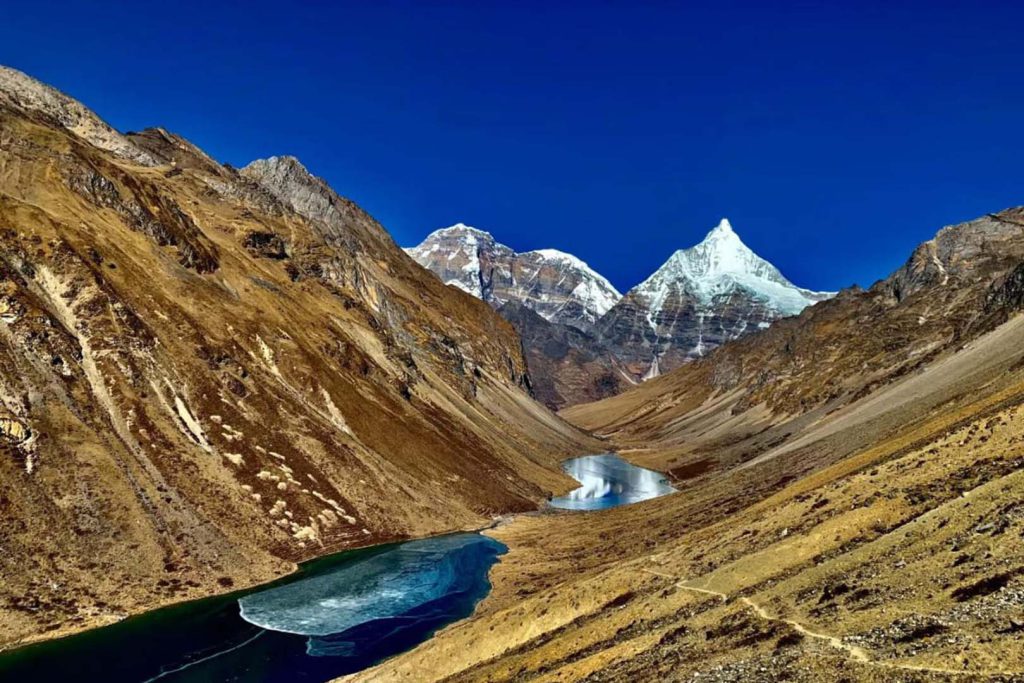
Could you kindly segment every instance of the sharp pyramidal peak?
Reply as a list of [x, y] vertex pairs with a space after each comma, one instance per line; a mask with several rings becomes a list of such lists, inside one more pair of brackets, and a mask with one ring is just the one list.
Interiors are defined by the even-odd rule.
[[583, 259], [550, 247], [518, 251], [465, 222], [433, 231], [416, 247], [400, 249], [383, 226], [291, 155], [272, 156], [235, 169], [163, 127], [120, 133], [80, 102], [18, 71], [0, 66], [0, 680], [237, 680], [245, 683], [522, 680], [881, 681], [1024, 680], [1024, 208], [1012, 208], [941, 229], [882, 281], [833, 293], [802, 289], [749, 247], [724, 217], [699, 243], [679, 250], [624, 295]]
[[704, 355], [721, 344], [750, 332], [766, 328], [777, 319], [797, 314], [807, 306], [833, 296], [833, 292], [816, 292], [797, 287], [787, 280], [775, 266], [757, 255], [743, 242], [727, 219], [723, 219], [699, 244], [676, 252], [649, 278], [632, 289], [604, 317], [598, 326], [598, 335], [638, 379], [648, 379]]

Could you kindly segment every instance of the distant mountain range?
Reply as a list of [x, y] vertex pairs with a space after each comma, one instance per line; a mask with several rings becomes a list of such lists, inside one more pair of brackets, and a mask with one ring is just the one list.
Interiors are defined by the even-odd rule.
[[554, 409], [609, 396], [634, 383], [645, 380], [700, 357], [725, 342], [768, 326], [775, 320], [800, 313], [807, 306], [835, 295], [801, 288], [788, 281], [775, 266], [755, 254], [742, 241], [725, 218], [698, 245], [675, 252], [654, 274], [622, 296], [608, 280], [575, 256], [551, 248], [519, 253], [496, 241], [490, 233], [460, 223], [431, 233], [421, 244], [405, 251], [444, 281], [486, 301], [513, 323], [523, 338], [537, 396]]

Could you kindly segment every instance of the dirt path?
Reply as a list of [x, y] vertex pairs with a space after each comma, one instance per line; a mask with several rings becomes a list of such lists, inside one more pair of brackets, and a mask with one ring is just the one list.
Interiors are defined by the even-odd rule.
[[744, 597], [740, 600], [752, 609], [761, 619], [778, 622], [787, 624], [801, 634], [807, 637], [823, 640], [833, 647], [849, 654], [852, 659], [859, 662], [871, 664], [880, 664], [872, 660], [865, 649], [844, 643], [841, 638], [822, 633], [812, 631], [796, 621], [779, 618], [770, 616], [763, 608], [748, 598]]
[[678, 577], [673, 576], [645, 568], [641, 571], [663, 578], [669, 579], [675, 581], [677, 587], [683, 589], [691, 591], [703, 593], [719, 597], [723, 602], [727, 602], [728, 598], [727, 594], [717, 591], [709, 589], [686, 585], [678, 581]]
[[[958, 676], [1020, 676], [1022, 672], [1000, 671], [977, 671], [926, 666], [876, 660], [863, 648], [844, 642], [841, 637], [814, 631], [797, 621], [770, 615], [764, 608], [748, 597], [741, 597], [739, 600], [763, 620], [786, 624], [797, 632], [806, 637], [824, 641], [834, 648], [843, 652], [856, 662], [887, 669], [937, 673]], [[711, 589], [689, 585], [673, 576], [645, 568], [643, 571], [650, 574], [675, 581], [675, 586], [681, 589], [719, 597], [724, 603], [729, 601], [728, 594]]]

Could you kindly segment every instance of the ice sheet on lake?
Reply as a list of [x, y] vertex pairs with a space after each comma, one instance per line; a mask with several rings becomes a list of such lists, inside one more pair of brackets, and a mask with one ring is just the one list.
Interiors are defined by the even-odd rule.
[[266, 629], [308, 636], [327, 636], [341, 633], [374, 622], [388, 623], [405, 621], [436, 613], [446, 597], [471, 591], [485, 583], [488, 569], [504, 551], [504, 545], [482, 535], [466, 533], [407, 542], [366, 559], [325, 574], [246, 596], [239, 600], [242, 619]]

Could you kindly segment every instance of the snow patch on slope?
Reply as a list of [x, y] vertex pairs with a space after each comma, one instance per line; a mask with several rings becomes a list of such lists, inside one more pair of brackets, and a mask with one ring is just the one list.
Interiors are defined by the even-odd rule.
[[622, 294], [603, 276], [597, 272], [582, 260], [571, 254], [553, 249], [541, 249], [521, 253], [522, 258], [535, 255], [546, 261], [550, 261], [567, 265], [581, 274], [582, 278], [571, 292], [571, 296], [583, 303], [585, 309], [592, 311], [599, 317], [605, 313], [622, 298]]

